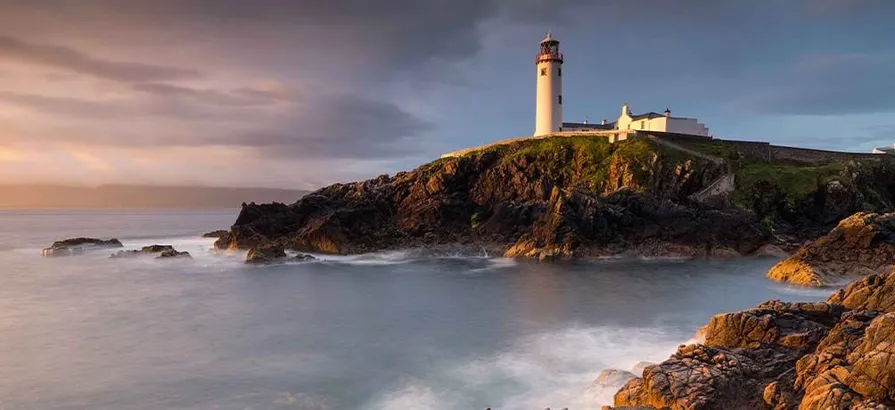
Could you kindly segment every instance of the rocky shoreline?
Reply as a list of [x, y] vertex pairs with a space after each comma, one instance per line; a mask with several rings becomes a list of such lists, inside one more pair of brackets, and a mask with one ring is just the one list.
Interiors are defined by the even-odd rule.
[[[410, 171], [359, 182], [328, 186], [305, 196], [293, 204], [244, 204], [230, 231], [216, 242], [217, 249], [249, 249], [259, 246], [278, 246], [298, 252], [345, 254], [457, 244], [498, 250], [507, 256], [543, 259], [610, 256], [699, 258], [767, 254], [780, 256], [833, 227], [836, 222], [864, 208], [892, 210], [892, 200], [882, 181], [895, 172], [895, 167], [886, 162], [823, 165], [811, 164], [796, 165], [763, 163], [722, 144], [698, 148], [721, 155], [712, 160], [683, 151], [649, 140], [633, 140], [610, 144], [600, 139], [572, 137], [519, 142], [459, 157], [439, 160]], [[776, 171], [795, 173], [798, 184], [777, 182]]]
[[878, 214], [861, 212], [841, 221], [835, 228], [825, 235], [797, 250], [793, 255], [774, 266], [766, 275], [771, 279], [803, 286], [827, 286], [845, 282], [852, 279], [889, 270], [895, 266], [895, 214]]

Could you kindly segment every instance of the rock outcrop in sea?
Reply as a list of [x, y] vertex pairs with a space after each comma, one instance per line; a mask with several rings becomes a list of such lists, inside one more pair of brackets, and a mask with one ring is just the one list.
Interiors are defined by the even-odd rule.
[[746, 311], [715, 315], [704, 329], [705, 343], [682, 346], [667, 361], [645, 368], [641, 376], [630, 381], [615, 395], [615, 409], [727, 410], [766, 409], [782, 410], [837, 409], [895, 409], [895, 272], [868, 276], [831, 295], [825, 302], [803, 303], [766, 302]]
[[110, 248], [119, 248], [124, 246], [118, 239], [110, 239], [106, 240], [94, 238], [78, 237], [54, 242], [51, 246], [42, 250], [43, 256], [69, 256], [83, 253], [88, 250]]
[[294, 204], [246, 204], [228, 234], [215, 242], [218, 249], [243, 249], [273, 245], [300, 252], [352, 254], [391, 249], [428, 247], [461, 244], [495, 253], [543, 259], [602, 256], [695, 257], [728, 257], [758, 253], [780, 254], [779, 248], [761, 247], [770, 244], [789, 250], [829, 229], [839, 220], [863, 208], [890, 210], [892, 205], [889, 180], [895, 179], [895, 165], [882, 158], [821, 165], [766, 162], [767, 158], [752, 156], [734, 146], [702, 139], [685, 147], [652, 139], [629, 140], [611, 144], [598, 137], [553, 137], [498, 146], [456, 158], [440, 159], [411, 171], [360, 182], [331, 185], [303, 197]]
[[153, 256], [158, 259], [177, 258], [192, 258], [188, 251], [178, 251], [171, 245], [156, 245], [145, 246], [138, 250], [126, 250], [118, 251], [110, 256], [114, 259], [147, 256]]
[[205, 238], [214, 238], [219, 239], [223, 237], [225, 237], [229, 234], [229, 230], [215, 230], [203, 234], [202, 237]]
[[303, 254], [298, 254], [290, 257], [286, 252], [284, 247], [277, 245], [261, 245], [250, 249], [247, 254], [245, 262], [248, 264], [267, 264], [283, 262], [298, 262], [315, 260], [314, 256]]
[[859, 276], [886, 271], [895, 266], [895, 213], [884, 214], [865, 213], [861, 212], [843, 220], [831, 231], [817, 240], [802, 247], [791, 256], [775, 265], [767, 274], [769, 279], [807, 286], [824, 286], [846, 281]]

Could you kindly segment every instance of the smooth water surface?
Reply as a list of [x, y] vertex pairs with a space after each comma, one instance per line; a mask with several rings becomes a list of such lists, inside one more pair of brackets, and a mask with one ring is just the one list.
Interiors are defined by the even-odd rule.
[[[830, 291], [799, 290], [771, 283], [762, 276], [775, 261], [764, 259], [705, 262], [641, 261], [603, 261], [543, 264], [483, 256], [415, 256], [405, 251], [350, 257], [325, 257], [317, 262], [260, 267], [243, 265], [242, 254], [218, 255], [211, 251], [212, 240], [198, 237], [206, 231], [228, 227], [237, 212], [155, 211], [0, 211], [0, 409], [485, 409], [597, 408], [608, 403], [614, 390], [591, 385], [597, 374], [604, 368], [631, 369], [638, 361], [662, 361], [715, 313], [746, 308], [768, 299], [819, 300]], [[68, 258], [42, 258], [39, 250], [55, 240], [75, 236], [118, 237], [129, 247], [168, 243], [195, 256], [192, 260], [108, 259], [110, 250]]]

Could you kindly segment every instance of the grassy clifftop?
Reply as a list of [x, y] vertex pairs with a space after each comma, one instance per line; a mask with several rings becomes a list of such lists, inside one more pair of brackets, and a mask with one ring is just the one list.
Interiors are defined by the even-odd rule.
[[[552, 175], [559, 176], [558, 185], [585, 189], [599, 195], [607, 195], [621, 188], [626, 188], [679, 202], [686, 202], [688, 196], [704, 188], [721, 175], [732, 173], [735, 177], [733, 191], [728, 194], [728, 204], [754, 212], [758, 220], [778, 232], [799, 237], [812, 237], [822, 234], [840, 220], [858, 211], [884, 212], [892, 210], [895, 196], [895, 161], [885, 156], [864, 156], [857, 154], [823, 155], [819, 158], [811, 157], [812, 151], [804, 150], [806, 159], [800, 160], [791, 153], [784, 159], [775, 159], [770, 150], [775, 147], [765, 144], [739, 144], [722, 140], [675, 139], [670, 146], [647, 139], [634, 139], [612, 144], [600, 137], [579, 136], [538, 139], [493, 147], [458, 158], [437, 161], [466, 161], [485, 156], [495, 156], [499, 158], [494, 167], [507, 168], [507, 173], [528, 172], [537, 177]], [[705, 156], [722, 159], [722, 164], [712, 163]]]

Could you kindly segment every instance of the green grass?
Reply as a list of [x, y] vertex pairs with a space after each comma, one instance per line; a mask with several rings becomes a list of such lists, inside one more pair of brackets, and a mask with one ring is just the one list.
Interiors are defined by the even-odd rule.
[[739, 152], [736, 146], [715, 140], [706, 140], [702, 141], [698, 140], [682, 140], [678, 141], [672, 141], [679, 145], [701, 153], [718, 157], [729, 160], [736, 160], [740, 158]]
[[757, 194], [756, 189], [762, 184], [776, 188], [785, 195], [787, 201], [793, 206], [797, 201], [815, 193], [822, 186], [835, 179], [845, 170], [845, 165], [837, 163], [817, 166], [801, 166], [758, 163], [742, 164], [736, 172], [736, 183], [737, 187], [733, 195], [734, 202], [745, 204]]

